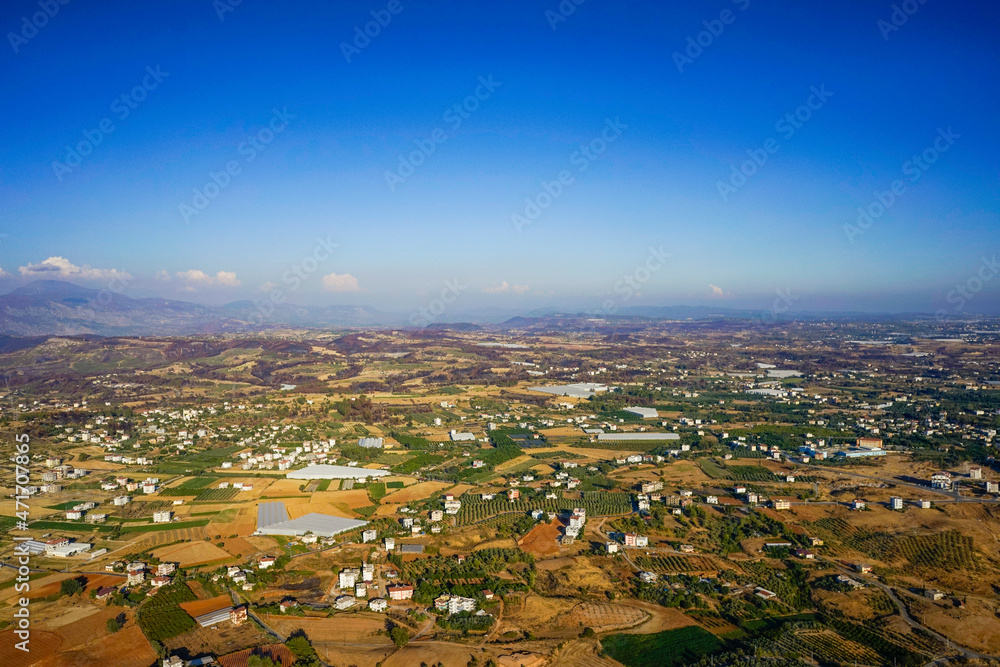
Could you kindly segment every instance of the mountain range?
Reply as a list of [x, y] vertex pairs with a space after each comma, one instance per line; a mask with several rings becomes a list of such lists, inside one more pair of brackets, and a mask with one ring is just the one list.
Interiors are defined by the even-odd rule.
[[[217, 306], [160, 298], [133, 298], [106, 290], [96, 290], [57, 280], [38, 280], [0, 296], [0, 335], [19, 337], [96, 335], [101, 336], [157, 336], [248, 332], [282, 328], [328, 328], [380, 326], [403, 327], [411, 326], [406, 314], [384, 312], [365, 306], [309, 306], [244, 300]], [[724, 320], [770, 323], [777, 318], [771, 312], [749, 309], [682, 305], [678, 306], [634, 306], [621, 308], [613, 316], [563, 312], [549, 308], [522, 313], [512, 310], [489, 309], [465, 314], [466, 321], [428, 324], [429, 329], [469, 331], [492, 325], [505, 329], [550, 329], [567, 330], [593, 328], [595, 321], [612, 321], [619, 325], [637, 325], [648, 320], [701, 321]], [[920, 314], [824, 313], [795, 313], [794, 319], [808, 320], [827, 319], [866, 321], [885, 321], [928, 318]], [[779, 315], [777, 319], [790, 322], [791, 315]]]

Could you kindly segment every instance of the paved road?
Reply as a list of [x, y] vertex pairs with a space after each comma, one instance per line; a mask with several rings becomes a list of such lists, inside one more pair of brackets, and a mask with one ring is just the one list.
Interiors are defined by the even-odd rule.
[[[921, 630], [958, 651], [962, 657], [989, 660], [999, 659], [995, 656], [978, 653], [958, 645], [947, 637], [921, 624], [910, 616], [904, 603], [898, 598], [894, 589], [872, 577], [866, 577], [844, 567], [840, 563], [828, 558], [820, 557], [820, 559], [841, 572], [856, 579], [860, 579], [883, 590], [896, 605], [902, 619], [910, 626]], [[930, 664], [940, 663], [943, 658], [939, 658]]]

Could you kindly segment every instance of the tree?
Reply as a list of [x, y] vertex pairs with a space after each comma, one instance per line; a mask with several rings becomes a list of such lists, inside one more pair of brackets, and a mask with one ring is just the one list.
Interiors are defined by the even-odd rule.
[[402, 626], [394, 626], [389, 633], [390, 638], [399, 648], [405, 647], [409, 641], [409, 634]]
[[580, 636], [584, 638], [591, 638], [595, 636], [595, 631], [590, 627], [585, 627]]
[[281, 663], [280, 662], [276, 662], [269, 657], [252, 654], [247, 661], [247, 667], [280, 667]]
[[285, 645], [296, 657], [296, 662], [293, 664], [297, 667], [320, 667], [320, 662], [317, 654], [307, 636], [303, 633], [299, 633], [289, 638]]
[[106, 626], [109, 633], [113, 634], [117, 632], [121, 629], [122, 625], [118, 618], [107, 618]]
[[69, 579], [62, 581], [60, 588], [60, 594], [70, 596], [75, 595], [83, 591], [84, 586], [78, 577], [73, 579]]

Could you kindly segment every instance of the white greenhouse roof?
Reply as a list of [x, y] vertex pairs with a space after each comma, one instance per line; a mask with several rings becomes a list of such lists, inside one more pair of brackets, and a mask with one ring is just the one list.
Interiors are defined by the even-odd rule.
[[289, 520], [288, 515], [283, 502], [259, 503], [257, 530], [258, 534], [271, 535], [299, 536], [309, 533], [323, 537], [328, 537], [366, 525], [367, 521], [351, 519], [316, 513], [307, 514], [297, 519]]
[[637, 432], [631, 433], [602, 433], [597, 436], [599, 441], [627, 441], [650, 440], [677, 440], [681, 437], [676, 433], [659, 433]]
[[288, 472], [285, 477], [292, 479], [357, 479], [367, 477], [375, 477], [389, 475], [389, 471], [383, 470], [323, 464], [315, 464], [301, 469]]

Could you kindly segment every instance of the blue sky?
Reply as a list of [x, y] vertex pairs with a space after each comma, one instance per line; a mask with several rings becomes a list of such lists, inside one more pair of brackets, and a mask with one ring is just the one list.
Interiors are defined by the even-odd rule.
[[[479, 308], [598, 308], [610, 298], [616, 306], [692, 304], [767, 307], [777, 291], [792, 290], [795, 309], [914, 310], [954, 309], [948, 295], [1000, 249], [1000, 127], [998, 115], [1000, 6], [987, 2], [916, 2], [893, 23], [893, 3], [851, 2], [800, 5], [752, 0], [674, 3], [584, 1], [565, 17], [553, 2], [263, 2], [67, 2], [35, 31], [27, 28], [40, 3], [15, 0], [3, 6], [0, 189], [0, 290], [45, 276], [99, 287], [125, 275], [123, 292], [218, 303], [265, 294], [277, 285], [293, 303], [370, 304], [391, 309], [423, 307], [454, 279], [464, 286], [450, 312]], [[1000, 278], [984, 280], [961, 312], [1000, 312]], [[856, 227], [859, 207], [879, 212], [877, 194], [918, 173], [865, 228]], [[102, 125], [114, 127], [76, 166], [67, 152]], [[289, 273], [322, 248], [319, 238], [339, 245], [293, 286]], [[352, 41], [376, 17], [389, 20], [368, 43]], [[744, 182], [730, 178], [753, 154], [765, 156]], [[652, 248], [671, 255], [652, 272], [642, 271]], [[934, 162], [906, 172], [906, 163], [926, 150]], [[229, 166], [235, 172], [216, 194], [211, 181]], [[562, 174], [567, 182], [554, 199], [545, 192]], [[422, 150], [411, 175], [399, 162]], [[615, 289], [630, 275], [639, 290]], [[528, 199], [544, 205], [530, 221]], [[207, 185], [214, 198], [198, 200]]]

